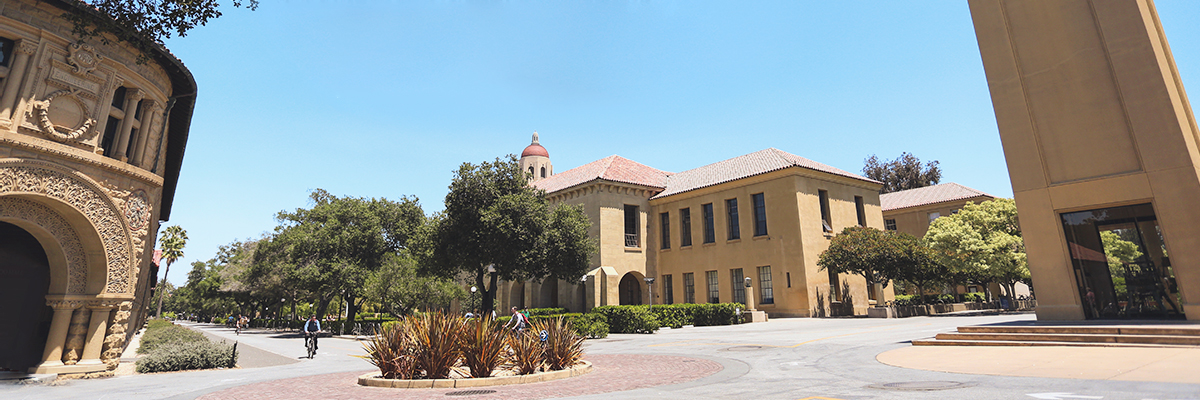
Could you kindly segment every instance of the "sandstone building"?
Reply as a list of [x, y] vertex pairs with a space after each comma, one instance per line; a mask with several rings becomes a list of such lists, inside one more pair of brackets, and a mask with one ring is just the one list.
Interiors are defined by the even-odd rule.
[[[548, 152], [535, 134], [533, 142], [521, 153], [521, 167], [531, 173], [534, 186], [545, 191], [550, 202], [582, 205], [592, 223], [590, 235], [599, 241], [599, 250], [584, 281], [506, 282], [499, 293], [501, 307], [564, 307], [582, 311], [599, 305], [748, 302], [774, 316], [821, 316], [835, 314], [864, 314], [871, 303], [892, 297], [890, 288], [869, 290], [862, 277], [819, 271], [815, 261], [834, 235], [846, 226], [860, 225], [883, 229], [879, 199], [881, 183], [779, 150], [768, 149], [678, 173], [663, 171], [614, 155], [554, 175]], [[752, 288], [743, 285], [746, 277], [751, 278]]]
[[[1200, 133], [1152, 0], [1062, 0], [1056, 1], [970, 0], [970, 7], [1007, 163], [1038, 301], [1038, 319], [1133, 318], [1175, 318], [1200, 319], [1200, 206]], [[1127, 262], [1111, 263], [1105, 261], [1105, 236], [1135, 243], [1139, 256]]]
[[138, 64], [139, 52], [125, 43], [102, 44], [98, 39], [78, 44], [62, 14], [88, 12], [84, 3], [68, 0], [13, 0], [0, 2], [0, 305], [6, 326], [0, 332], [0, 370], [26, 370], [41, 373], [89, 373], [115, 368], [128, 338], [144, 319], [144, 302], [156, 276], [151, 260], [159, 222], [169, 217], [189, 127], [196, 87], [192, 76], [180, 61], [161, 48], [149, 55], [150, 62]]

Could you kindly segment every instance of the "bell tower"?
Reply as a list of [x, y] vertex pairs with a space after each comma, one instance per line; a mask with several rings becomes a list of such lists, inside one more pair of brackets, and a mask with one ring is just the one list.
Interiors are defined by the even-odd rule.
[[546, 178], [553, 174], [552, 165], [547, 151], [539, 142], [539, 134], [535, 131], [532, 136], [532, 142], [523, 151], [519, 160], [519, 164], [522, 170], [529, 174], [531, 178], [531, 182]]

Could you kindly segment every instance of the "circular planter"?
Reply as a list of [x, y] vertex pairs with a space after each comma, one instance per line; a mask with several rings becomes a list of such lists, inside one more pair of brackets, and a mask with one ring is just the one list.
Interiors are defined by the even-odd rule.
[[403, 379], [384, 379], [376, 372], [365, 374], [358, 377], [358, 384], [364, 386], [394, 388], [459, 388], [493, 386], [530, 383], [552, 381], [582, 375], [592, 371], [592, 364], [587, 361], [581, 361], [581, 363], [568, 369], [524, 375], [480, 378], [446, 379], [419, 379], [415, 380]]

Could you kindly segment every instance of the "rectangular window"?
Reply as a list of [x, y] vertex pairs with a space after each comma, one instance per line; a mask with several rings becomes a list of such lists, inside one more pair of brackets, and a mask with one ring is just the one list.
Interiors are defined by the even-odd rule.
[[758, 268], [759, 278], [759, 287], [761, 300], [760, 300], [759, 304], [774, 304], [771, 270], [771, 266], [763, 266]]
[[638, 234], [639, 216], [638, 206], [634, 205], [624, 205], [625, 235], [625, 247], [640, 247]]
[[715, 243], [715, 232], [713, 211], [713, 207], [712, 203], [702, 205], [702, 210], [704, 222], [704, 243]]
[[867, 227], [867, 222], [865, 210], [864, 200], [862, 196], [855, 196], [855, 201], [858, 225], [862, 227]]
[[12, 57], [13, 50], [15, 46], [15, 41], [5, 38], [0, 37], [0, 67], [10, 67], [10, 60]]
[[683, 276], [685, 294], [685, 303], [695, 303], [695, 296], [694, 273], [684, 273]]
[[670, 249], [670, 220], [668, 211], [663, 213], [660, 213], [661, 225], [661, 249]]
[[754, 208], [755, 231], [754, 236], [763, 236], [768, 234], [766, 220], [764, 194], [762, 193], [751, 195]]
[[720, 302], [719, 295], [719, 283], [717, 279], [717, 271], [706, 271], [706, 282], [708, 290], [708, 303], [711, 303], [715, 304]]
[[685, 208], [680, 210], [681, 222], [681, 247], [687, 247], [692, 245], [692, 236], [690, 220], [690, 208]]
[[891, 231], [896, 231], [897, 229], [896, 224], [896, 220], [894, 219], [886, 219], [885, 222], [885, 229]]
[[117, 139], [117, 134], [120, 123], [121, 120], [112, 116], [108, 116], [103, 136], [101, 140], [101, 147], [103, 151], [103, 155], [110, 157], [115, 153], [117, 145], [116, 141]]
[[829, 233], [833, 232], [828, 193], [824, 190], [818, 190], [823, 231]]
[[790, 272], [787, 272], [785, 273], [786, 277], [786, 283], [788, 288], [791, 288], [792, 284], [791, 285]]
[[745, 304], [746, 303], [745, 294], [744, 273], [742, 268], [738, 268], [730, 270], [733, 298], [733, 302]]
[[664, 299], [665, 304], [673, 304], [673, 282], [672, 275], [668, 274], [662, 276], [662, 280]]
[[740, 239], [740, 227], [738, 213], [737, 198], [726, 200], [728, 224], [728, 240]]
[[829, 292], [832, 297], [832, 302], [838, 302], [842, 301], [841, 287], [838, 274], [831, 269], [827, 269], [830, 286], [830, 290]]
[[931, 224], [934, 220], [935, 220], [940, 217], [940, 212], [931, 212], [933, 213], [928, 213], [928, 219]]

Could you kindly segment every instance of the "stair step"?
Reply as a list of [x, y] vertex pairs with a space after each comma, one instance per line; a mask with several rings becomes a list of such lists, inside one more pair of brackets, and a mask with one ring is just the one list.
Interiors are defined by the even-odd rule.
[[1200, 337], [1200, 326], [1191, 325], [1178, 327], [1162, 326], [1029, 326], [1025, 327], [1015, 326], [969, 326], [959, 327], [958, 331], [962, 333], [1018, 333], [1041, 334], [1095, 334], [1118, 335], [1157, 335], [1180, 336], [1193, 336]]
[[1090, 334], [1062, 334], [1018, 333], [940, 333], [935, 337], [939, 340], [995, 341], [1040, 342], [1076, 342], [1099, 343], [1158, 344], [1200, 346], [1200, 337], [1194, 336], [1150, 335]]
[[1194, 348], [1194, 346], [1185, 346], [1165, 344], [1145, 343], [1107, 343], [1085, 342], [1058, 342], [1042, 341], [1034, 342], [1012, 341], [976, 341], [954, 340], [942, 340], [914, 340], [910, 343], [915, 346], [1001, 346], [1024, 347], [1060, 346], [1061, 347], [1103, 347], [1126, 348]]

